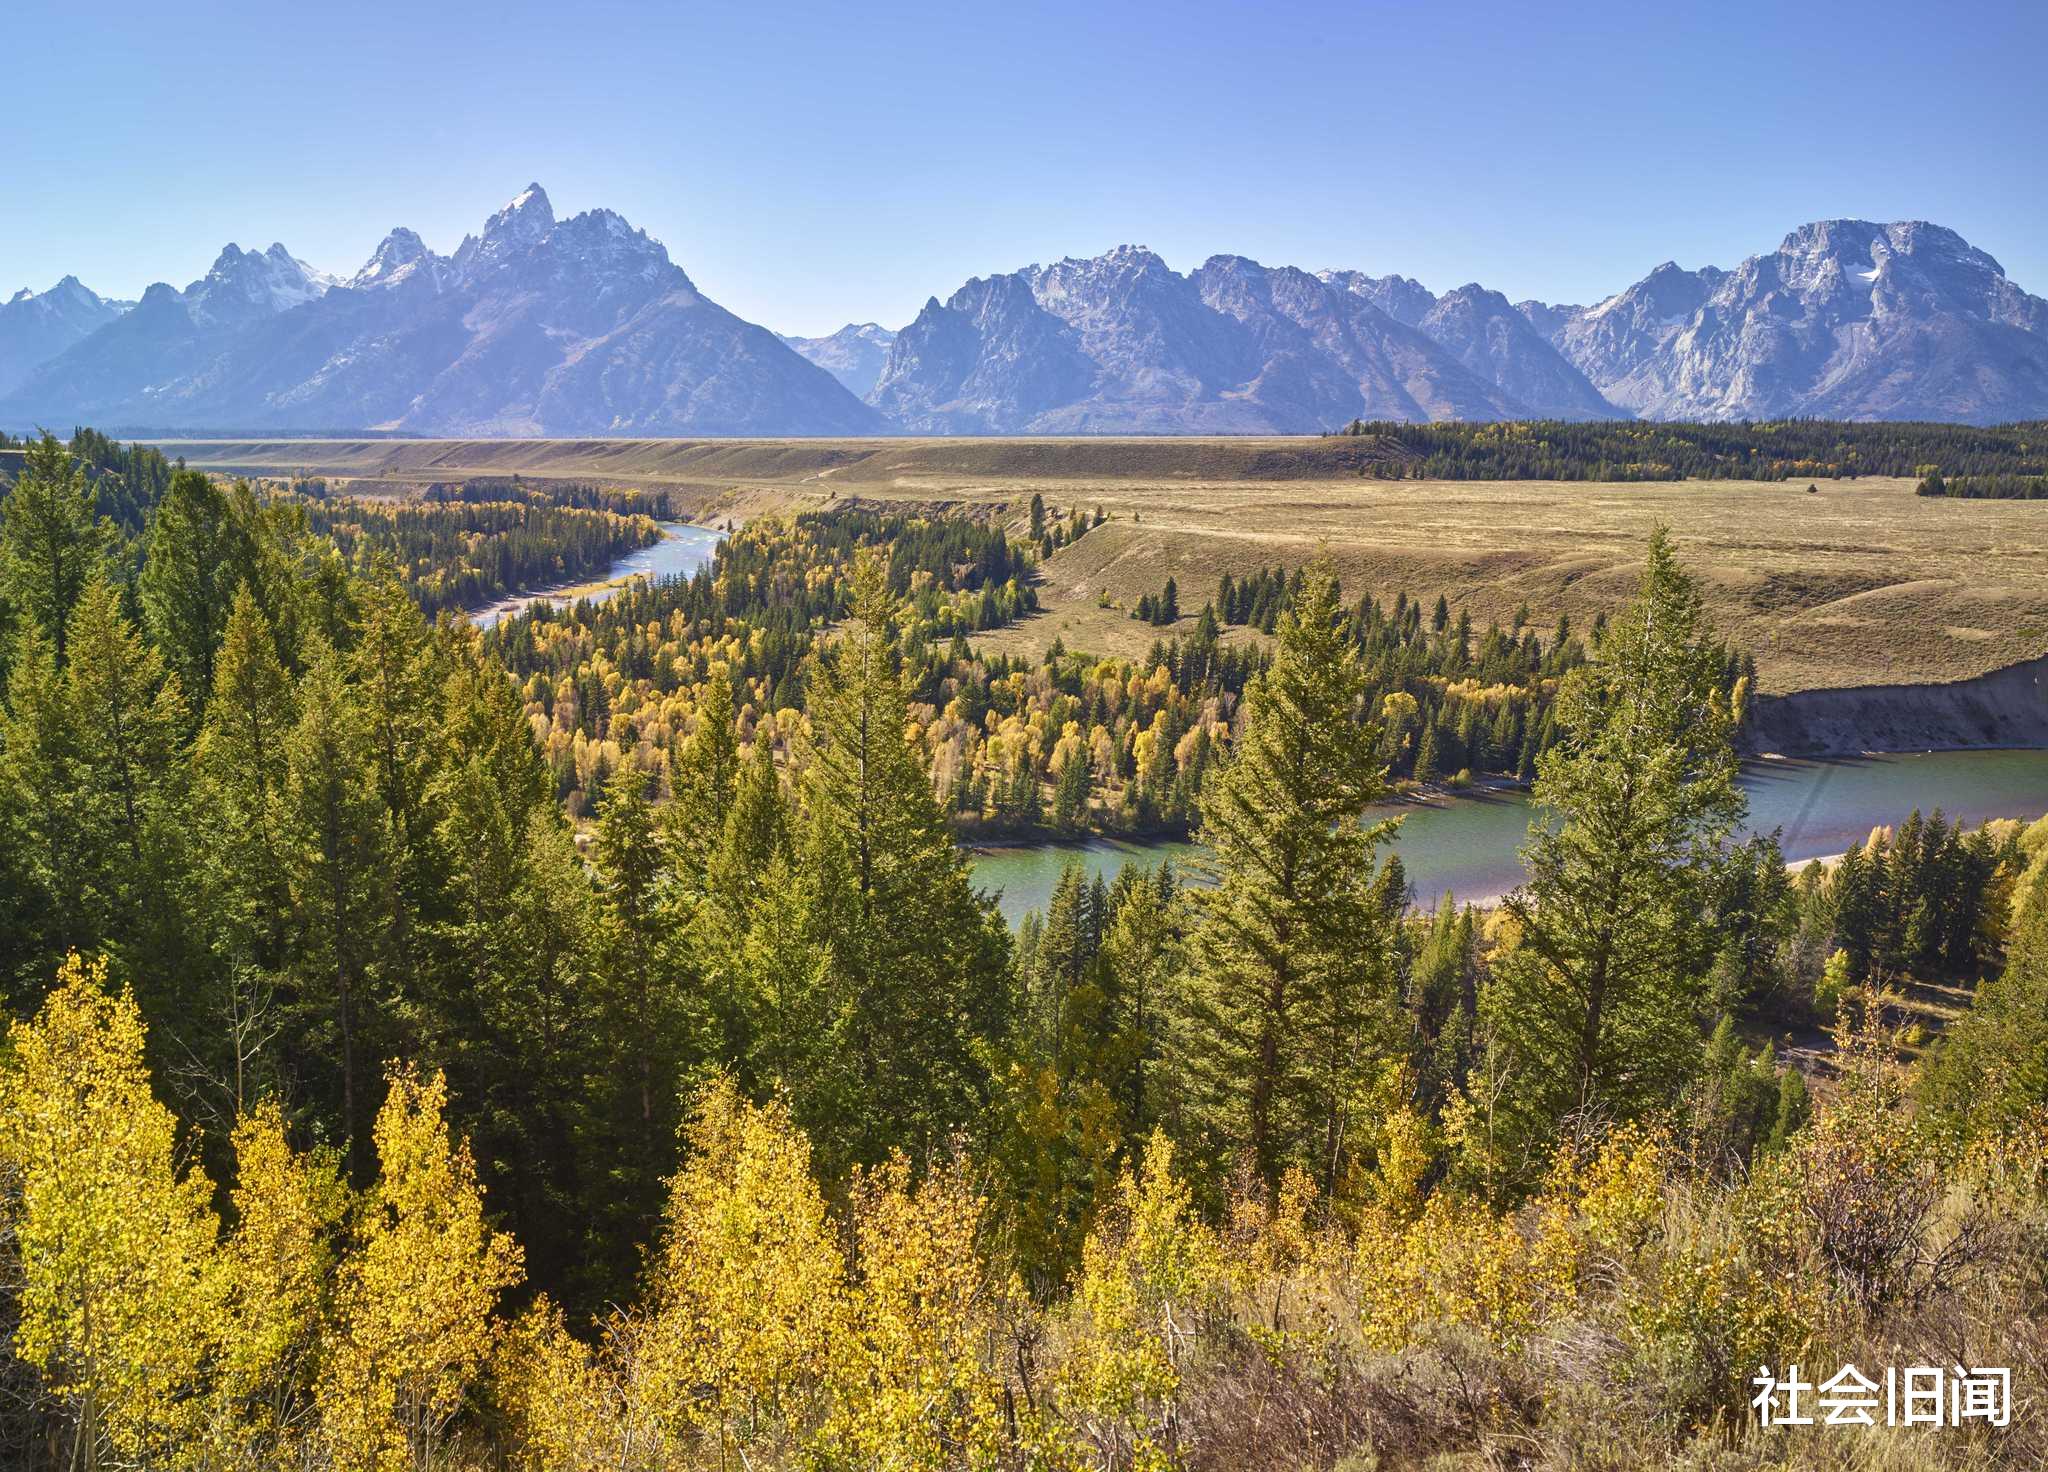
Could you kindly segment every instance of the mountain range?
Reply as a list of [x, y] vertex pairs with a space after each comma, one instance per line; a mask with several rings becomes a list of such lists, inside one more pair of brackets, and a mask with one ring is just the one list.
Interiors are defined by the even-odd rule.
[[780, 337], [705, 298], [659, 243], [608, 209], [557, 219], [544, 190], [532, 184], [445, 257], [400, 227], [348, 278], [317, 272], [278, 243], [259, 253], [228, 245], [205, 276], [181, 289], [158, 282], [134, 304], [104, 300], [72, 278], [0, 304], [0, 424], [246, 432], [377, 430], [443, 435], [1306, 434], [1366, 420], [1829, 417], [1994, 422], [2048, 416], [2048, 303], [2014, 286], [1995, 260], [1940, 225], [1832, 220], [1806, 225], [1732, 269], [1662, 267], [1593, 306], [1516, 302], [1474, 282], [1439, 295], [1406, 276], [1275, 266], [1221, 254], [1183, 275], [1138, 245], [969, 280], [897, 331], [862, 322], [821, 338]]

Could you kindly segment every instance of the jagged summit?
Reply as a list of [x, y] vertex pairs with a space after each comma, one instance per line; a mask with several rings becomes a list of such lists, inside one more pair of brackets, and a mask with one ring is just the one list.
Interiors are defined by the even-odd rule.
[[424, 269], [431, 273], [435, 267], [444, 263], [426, 245], [416, 232], [406, 227], [396, 227], [386, 236], [370, 259], [346, 284], [355, 289], [395, 285]]
[[355, 426], [467, 434], [866, 433], [880, 427], [876, 415], [826, 373], [773, 337], [702, 297], [660, 243], [611, 209], [594, 209], [559, 221], [544, 190], [535, 183], [513, 197], [450, 257], [438, 256], [411, 228], [392, 229], [365, 265], [344, 283], [312, 270], [278, 244], [259, 254], [229, 245], [206, 276], [183, 291], [153, 286], [135, 311], [19, 374], [8, 402], [32, 414], [61, 411], [105, 423], [292, 428]]
[[5, 396], [41, 363], [55, 357], [104, 326], [119, 319], [130, 305], [105, 300], [83, 285], [76, 276], [68, 274], [42, 293], [24, 287], [0, 306], [0, 398]]
[[1997, 261], [1949, 228], [1922, 221], [1825, 219], [1788, 231], [1778, 248], [1725, 271], [1710, 267], [1691, 272], [1667, 261], [1634, 285], [1583, 310], [1524, 306], [1524, 312], [1615, 404], [1652, 418], [1916, 418], [1986, 422], [2036, 417], [2048, 411], [2048, 304], [2010, 283]]

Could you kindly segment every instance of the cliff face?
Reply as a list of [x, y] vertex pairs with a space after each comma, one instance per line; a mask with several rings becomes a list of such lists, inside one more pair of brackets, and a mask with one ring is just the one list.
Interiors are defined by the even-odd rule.
[[1972, 679], [1945, 684], [1876, 686], [1806, 691], [1784, 696], [1759, 698], [1751, 719], [1747, 744], [1751, 750], [1791, 756], [1819, 756], [1948, 749], [2048, 747], [2048, 657], [2015, 665]]

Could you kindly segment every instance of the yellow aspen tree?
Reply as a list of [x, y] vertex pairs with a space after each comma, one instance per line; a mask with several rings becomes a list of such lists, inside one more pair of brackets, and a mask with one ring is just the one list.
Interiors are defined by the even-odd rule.
[[907, 1472], [996, 1465], [1004, 1440], [1002, 1381], [994, 1372], [987, 1345], [988, 1312], [1003, 1289], [975, 1248], [987, 1206], [957, 1166], [936, 1170], [913, 1190], [908, 1160], [898, 1151], [881, 1165], [858, 1176], [852, 1188], [857, 1274], [852, 1301], [858, 1351], [842, 1369], [844, 1384], [826, 1442], [852, 1462], [882, 1472]]
[[1198, 1219], [1188, 1187], [1173, 1174], [1173, 1148], [1163, 1131], [1154, 1131], [1137, 1174], [1122, 1176], [1118, 1201], [1084, 1245], [1082, 1272], [1073, 1298], [1073, 1347], [1059, 1379], [1068, 1411], [1078, 1419], [1102, 1464], [1139, 1472], [1163, 1472], [1175, 1464], [1181, 1367], [1192, 1345], [1199, 1314], [1218, 1294], [1226, 1278], [1217, 1239]]
[[518, 1472], [613, 1472], [617, 1469], [655, 1469], [673, 1465], [664, 1454], [665, 1437], [646, 1400], [634, 1394], [632, 1351], [642, 1321], [624, 1314], [615, 1319], [602, 1353], [596, 1355], [567, 1331], [561, 1311], [543, 1296], [519, 1318], [502, 1341], [493, 1378], [495, 1397], [507, 1416], [507, 1461]]
[[321, 1376], [317, 1396], [326, 1450], [336, 1468], [397, 1472], [434, 1466], [449, 1425], [486, 1362], [501, 1329], [493, 1313], [500, 1294], [522, 1278], [521, 1251], [512, 1238], [488, 1228], [473, 1160], [465, 1143], [451, 1144], [444, 1120], [448, 1090], [440, 1073], [424, 1081], [408, 1069], [396, 1069], [374, 1131], [382, 1175], [367, 1199], [354, 1250], [340, 1266], [337, 1342]]
[[151, 1093], [144, 1055], [146, 1028], [131, 995], [106, 993], [104, 961], [82, 962], [73, 954], [37, 1018], [10, 1028], [10, 1057], [0, 1079], [0, 1160], [21, 1280], [13, 1352], [37, 1371], [61, 1405], [71, 1439], [68, 1466], [89, 1469], [115, 1465], [172, 1468], [199, 1465], [206, 1418], [202, 1391], [208, 1366], [224, 1334], [217, 1224], [208, 1206], [212, 1187], [202, 1172], [177, 1169], [176, 1121]]
[[721, 1461], [736, 1448], [780, 1452], [801, 1444], [824, 1418], [834, 1356], [844, 1351], [848, 1327], [845, 1268], [822, 1197], [812, 1177], [810, 1144], [780, 1103], [755, 1108], [728, 1078], [709, 1086], [685, 1132], [690, 1158], [673, 1180], [651, 1293], [652, 1315], [634, 1349], [640, 1393], [659, 1408], [673, 1435], [710, 1439]]
[[314, 1419], [313, 1382], [317, 1357], [330, 1330], [336, 1234], [349, 1206], [349, 1194], [333, 1152], [309, 1157], [294, 1152], [287, 1141], [282, 1113], [275, 1101], [267, 1101], [237, 1123], [233, 1138], [237, 1183], [233, 1198], [237, 1225], [226, 1246], [229, 1316], [235, 1330], [224, 1346], [220, 1369], [223, 1453], [235, 1465], [300, 1466]]

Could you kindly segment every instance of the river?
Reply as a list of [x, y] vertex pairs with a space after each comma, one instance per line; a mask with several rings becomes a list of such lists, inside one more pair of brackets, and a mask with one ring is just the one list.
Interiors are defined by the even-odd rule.
[[[1940, 752], [1841, 759], [1755, 761], [1746, 765], [1741, 780], [1749, 799], [1751, 829], [1778, 830], [1789, 862], [1838, 854], [1881, 824], [1897, 824], [1915, 807], [1973, 825], [1994, 817], [2033, 817], [2048, 813], [2048, 750]], [[1520, 792], [1476, 792], [1456, 799], [1385, 804], [1372, 815], [1402, 818], [1393, 849], [1400, 854], [1419, 902], [1430, 904], [1447, 891], [1470, 901], [1492, 901], [1515, 887], [1523, 878], [1518, 853], [1534, 809]], [[1094, 838], [1072, 844], [977, 849], [972, 866], [977, 884], [1000, 893], [1001, 910], [1014, 925], [1030, 910], [1043, 910], [1065, 862], [1078, 856], [1089, 873], [1112, 878], [1125, 864], [1184, 860], [1199, 853], [1195, 844]], [[710, 561], [723, 532], [687, 523], [661, 523], [663, 539], [614, 561], [604, 584], [581, 594], [594, 602], [612, 597], [633, 577], [660, 578], [691, 574]], [[471, 615], [485, 627], [538, 601], [566, 601], [560, 591], [518, 594]]]
[[[1824, 760], [1775, 760], [1746, 763], [1741, 781], [1749, 799], [1751, 829], [1778, 829], [1788, 862], [1839, 854], [1881, 824], [1897, 824], [1915, 808], [1973, 825], [1994, 817], [2037, 817], [2048, 812], [2048, 750], [1941, 752]], [[1534, 809], [1524, 793], [1495, 791], [1443, 801], [1386, 804], [1373, 815], [1402, 817], [1395, 844], [1419, 902], [1428, 905], [1447, 892], [1472, 901], [1496, 900], [1524, 877], [1518, 854]], [[1126, 864], [1188, 859], [1199, 847], [1185, 842], [1143, 843], [1097, 838], [1076, 844], [989, 848], [973, 854], [975, 882], [1000, 894], [1001, 910], [1014, 926], [1029, 910], [1044, 910], [1064, 863], [1077, 856], [1091, 873], [1111, 878]]]
[[690, 575], [709, 562], [725, 532], [682, 522], [658, 522], [663, 539], [613, 561], [602, 586], [576, 585], [587, 590], [579, 594], [550, 591], [515, 594], [470, 615], [473, 623], [486, 629], [504, 618], [512, 617], [537, 602], [565, 603], [578, 596], [599, 603], [616, 595], [635, 576], [651, 580]]

